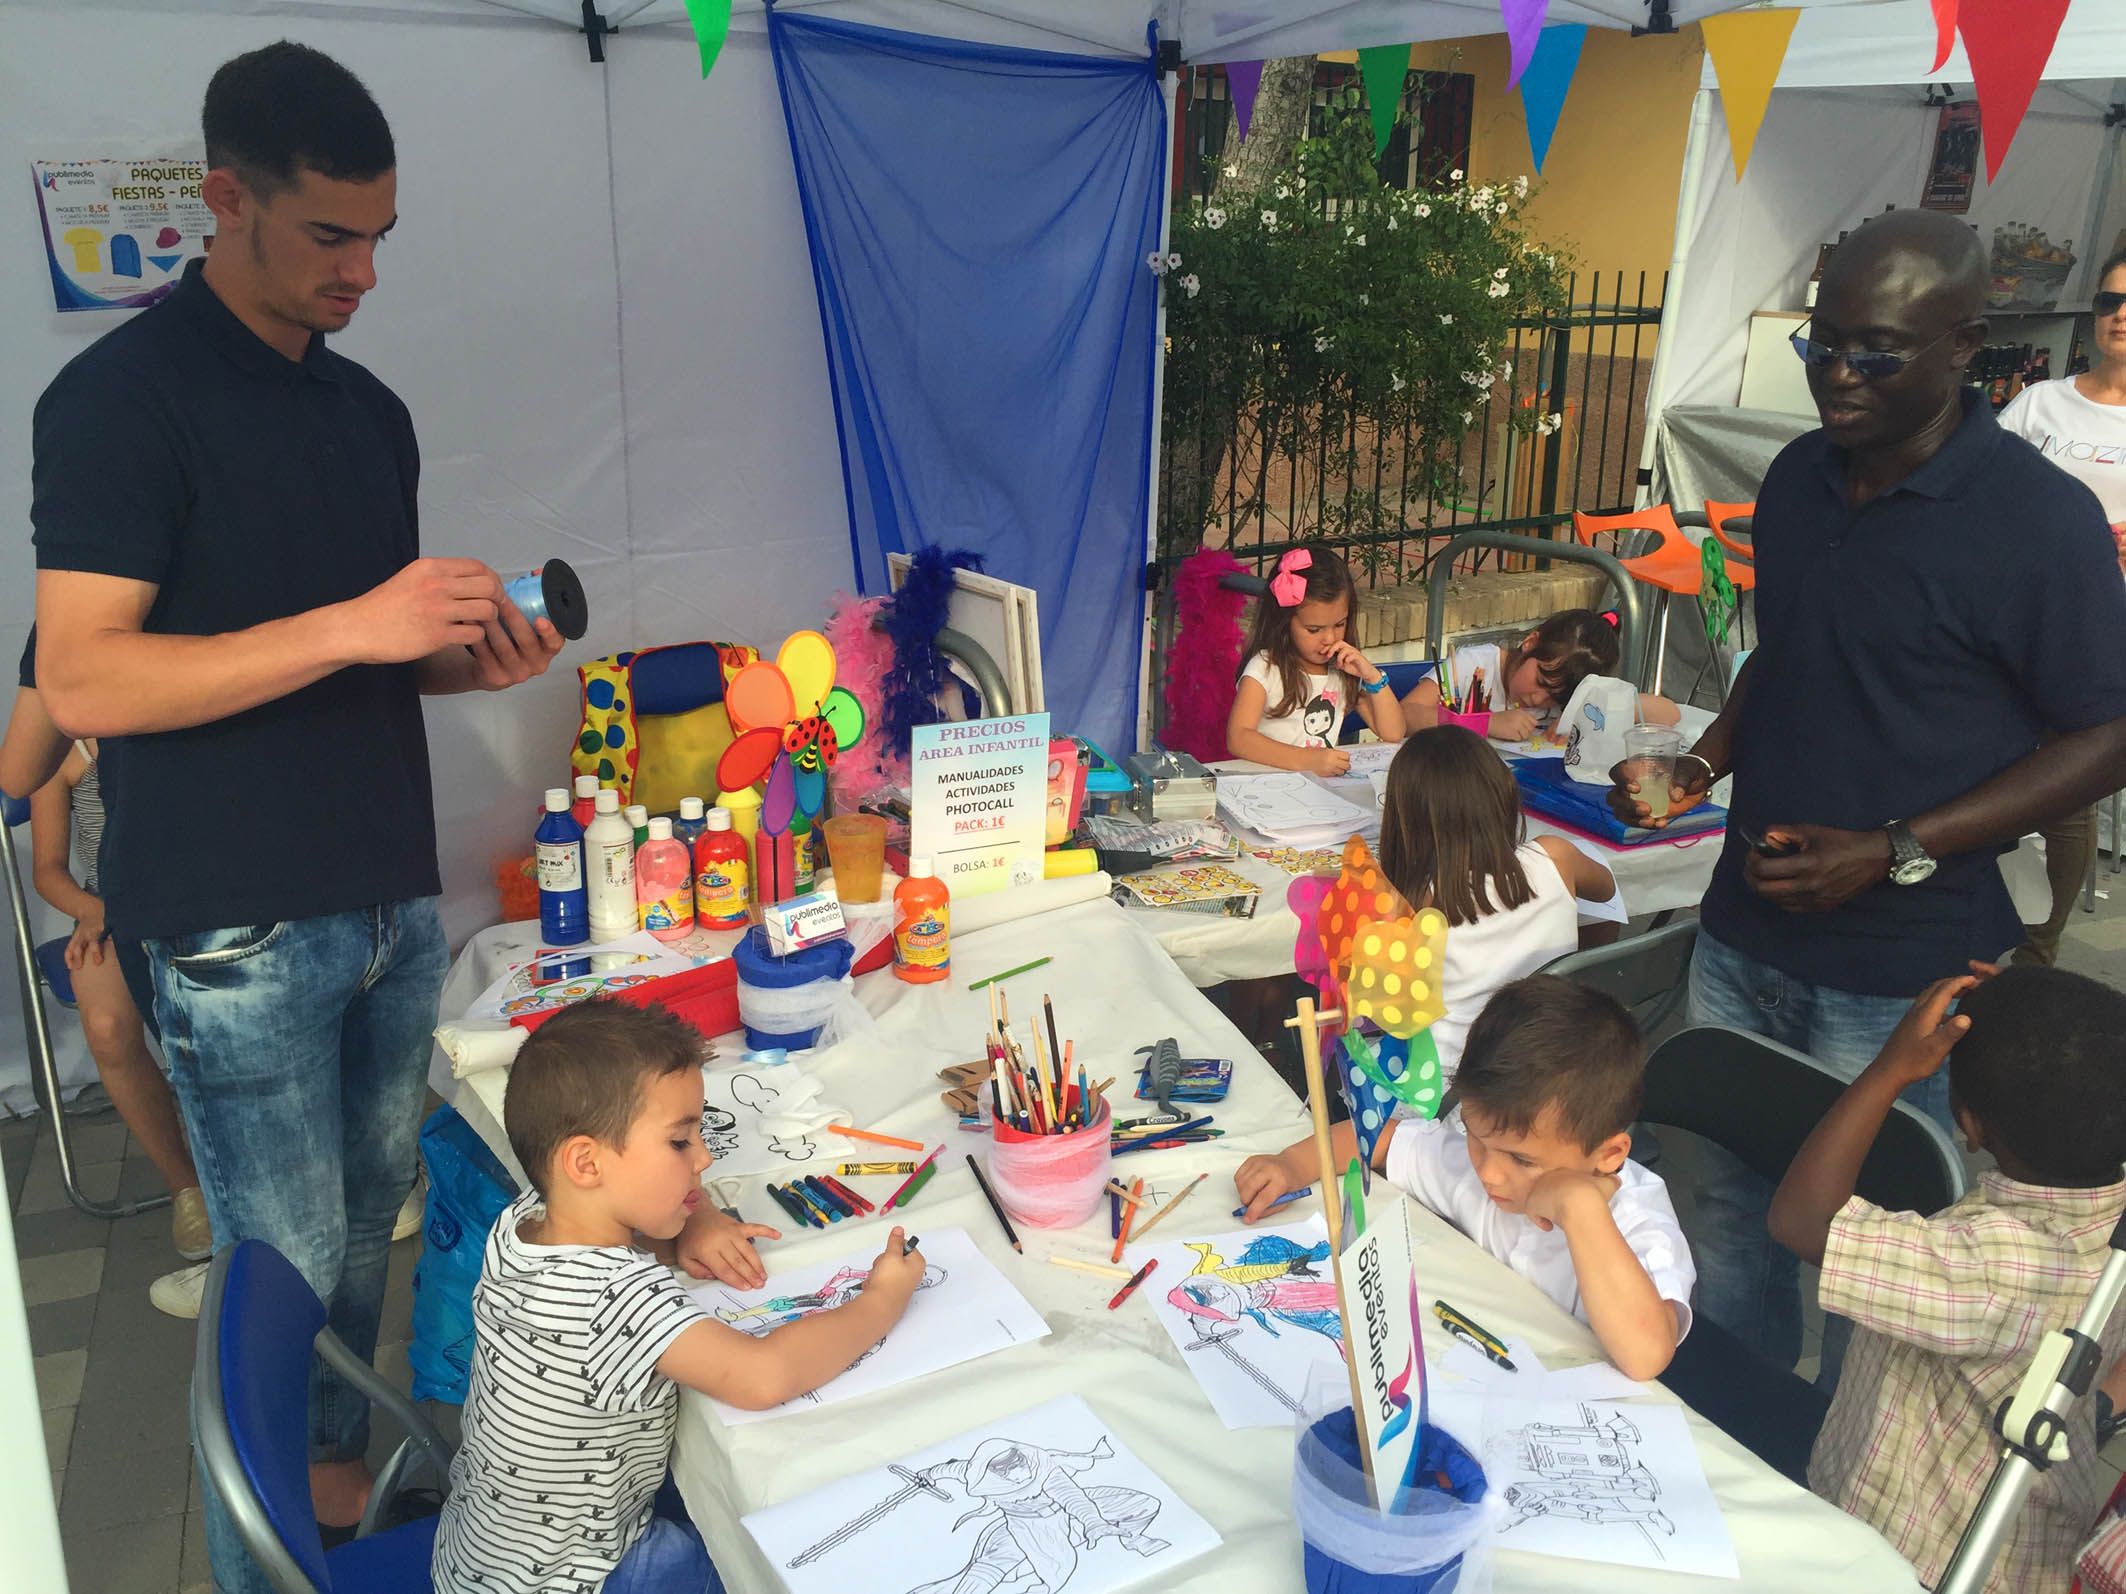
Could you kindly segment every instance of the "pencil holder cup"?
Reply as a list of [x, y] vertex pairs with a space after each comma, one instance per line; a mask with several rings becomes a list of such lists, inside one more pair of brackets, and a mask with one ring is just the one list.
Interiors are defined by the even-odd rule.
[[1002, 1123], [992, 1123], [993, 1142], [988, 1161], [989, 1176], [999, 1202], [1016, 1222], [1037, 1228], [1074, 1228], [1096, 1212], [1111, 1174], [1111, 1110], [1103, 1098], [1098, 1118], [1086, 1127], [1063, 1134], [1029, 1135]]
[[1479, 1461], [1443, 1430], [1427, 1424], [1420, 1439], [1419, 1476], [1445, 1480], [1447, 1486], [1412, 1490], [1393, 1512], [1376, 1508], [1361, 1462], [1352, 1409], [1346, 1403], [1324, 1414], [1310, 1409], [1303, 1418], [1295, 1457], [1293, 1500], [1303, 1539], [1305, 1587], [1309, 1594], [1449, 1594], [1489, 1586], [1484, 1551], [1498, 1510], [1488, 1502], [1485, 1475]]

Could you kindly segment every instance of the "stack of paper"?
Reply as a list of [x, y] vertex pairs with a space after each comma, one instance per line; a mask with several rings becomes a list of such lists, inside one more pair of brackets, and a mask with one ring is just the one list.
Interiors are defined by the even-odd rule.
[[1353, 834], [1374, 832], [1379, 826], [1379, 812], [1355, 805], [1311, 776], [1287, 771], [1261, 774], [1226, 774], [1220, 778], [1218, 800], [1220, 812], [1227, 822], [1277, 844], [1300, 849], [1339, 846]]

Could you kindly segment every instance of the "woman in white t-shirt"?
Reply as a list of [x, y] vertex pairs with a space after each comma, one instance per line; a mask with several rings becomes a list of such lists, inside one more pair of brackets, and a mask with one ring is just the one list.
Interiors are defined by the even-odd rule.
[[[2050, 461], [2091, 489], [2117, 537], [2122, 574], [2126, 574], [2126, 249], [2107, 258], [2099, 272], [2092, 306], [2095, 361], [2089, 372], [2025, 387], [2000, 413], [2001, 426], [2032, 444]], [[2096, 810], [2093, 806], [2043, 829], [2053, 905], [2045, 924], [2026, 927], [2026, 940], [2012, 958], [2017, 963], [2053, 964], [2060, 938], [2097, 846]]]

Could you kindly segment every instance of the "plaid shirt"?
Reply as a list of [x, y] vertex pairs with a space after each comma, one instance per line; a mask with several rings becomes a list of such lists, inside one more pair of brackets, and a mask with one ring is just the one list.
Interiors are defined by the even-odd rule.
[[[1822, 1307], [1857, 1324], [1832, 1407], [1812, 1453], [1808, 1474], [1812, 1490], [1881, 1532], [1931, 1588], [1943, 1574], [1997, 1461], [1993, 1414], [2019, 1383], [2042, 1336], [2077, 1321], [2105, 1261], [2109, 1237], [2126, 1201], [2126, 1181], [2090, 1190], [2026, 1185], [1989, 1170], [1963, 1199], [1931, 1218], [1850, 1200], [1831, 1223], [1819, 1286]], [[2090, 1419], [2082, 1407], [2070, 1426], [2071, 1460], [2042, 1473], [1985, 1588], [2003, 1594], [2066, 1594], [2074, 1562], [2112, 1480], [2099, 1463]], [[2106, 1366], [2126, 1342], [2126, 1313], [2119, 1313], [2103, 1334]]]

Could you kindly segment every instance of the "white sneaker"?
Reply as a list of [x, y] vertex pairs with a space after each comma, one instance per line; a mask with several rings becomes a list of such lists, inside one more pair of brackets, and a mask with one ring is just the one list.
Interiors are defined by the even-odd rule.
[[397, 1216], [392, 1233], [393, 1242], [403, 1240], [420, 1232], [425, 1222], [425, 1204], [426, 1182], [425, 1173], [417, 1173], [416, 1179]]
[[200, 1263], [165, 1274], [153, 1281], [149, 1290], [150, 1303], [158, 1310], [175, 1318], [190, 1320], [199, 1317], [208, 1263]]

